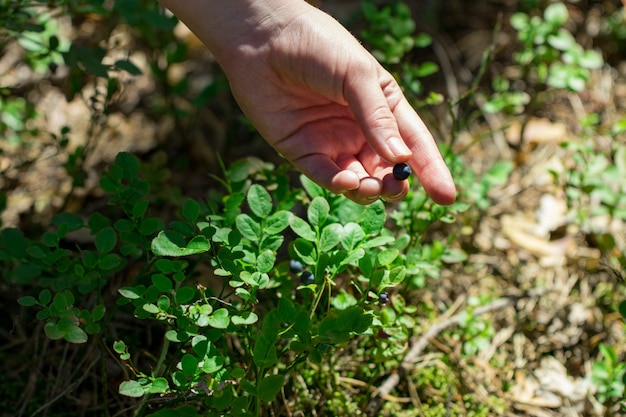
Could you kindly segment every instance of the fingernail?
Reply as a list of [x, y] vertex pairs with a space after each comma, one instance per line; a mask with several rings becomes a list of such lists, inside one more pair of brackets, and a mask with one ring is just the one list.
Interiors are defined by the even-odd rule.
[[407, 156], [411, 155], [411, 151], [406, 145], [400, 138], [392, 137], [387, 142], [387, 144], [394, 156], [399, 157]]
[[405, 192], [403, 191], [399, 192], [399, 193], [392, 196], [388, 196], [388, 199], [392, 201], [398, 200], [399, 199], [404, 196]]

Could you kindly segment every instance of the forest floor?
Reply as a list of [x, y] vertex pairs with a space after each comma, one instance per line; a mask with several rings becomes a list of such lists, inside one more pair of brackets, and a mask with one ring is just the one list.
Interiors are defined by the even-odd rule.
[[[591, 380], [593, 364], [603, 358], [598, 347], [612, 345], [621, 364], [626, 354], [623, 321], [616, 307], [626, 296], [619, 274], [602, 265], [607, 259], [595, 237], [611, 235], [617, 252], [626, 250], [626, 226], [620, 218], [592, 218], [582, 226], [574, 220], [563, 187], [552, 175], [576, 166], [566, 145], [589, 135], [580, 125], [590, 114], [598, 114], [600, 125], [591, 136], [599, 149], [611, 150], [611, 136], [600, 134], [626, 115], [626, 58], [598, 34], [603, 17], [620, 9], [620, 1], [567, 1], [580, 44], [603, 49], [606, 64], [593, 72], [585, 89], [578, 93], [563, 91], [553, 95], [527, 118], [522, 141], [520, 117], [496, 115], [475, 118], [456, 134], [453, 150], [462, 153], [466, 166], [482, 174], [497, 161], [512, 161], [515, 166], [507, 183], [490, 190], [488, 208], [471, 211], [455, 225], [459, 247], [468, 252], [468, 259], [443, 270], [441, 278], [419, 294], [443, 310], [434, 321], [418, 320], [413, 361], [415, 368], [446, 367], [465, 385], [466, 391], [493, 410], [487, 414], [547, 417], [620, 415], [620, 405], [598, 401], [598, 385]], [[71, 126], [68, 148], [60, 149], [55, 138], [43, 137], [25, 147], [2, 144], [0, 186], [7, 197], [7, 207], [2, 213], [2, 225], [37, 233], [56, 211], [92, 213], [107, 205], [98, 184], [100, 174], [121, 150], [136, 153], [147, 160], [160, 161], [170, 169], [168, 182], [184, 196], [199, 197], [216, 184], [209, 174], [220, 175], [219, 157], [227, 162], [251, 155], [274, 162], [280, 159], [264, 142], [237, 127], [227, 90], [221, 92], [181, 126], [175, 117], [155, 113], [152, 98], [156, 83], [147, 76], [124, 78], [125, 91], [102, 123], [93, 123], [91, 103], [77, 98], [67, 102], [61, 72], [51, 77], [22, 70], [23, 51], [13, 43], [0, 53], [0, 85], [18, 85], [37, 106], [41, 132], [59, 132], [63, 126]], [[510, 28], [494, 35], [493, 29], [499, 19], [505, 23], [519, 2], [511, 0], [476, 2], [454, 0], [436, 3], [437, 25], [425, 28], [433, 35], [433, 47], [423, 52], [442, 68], [428, 83], [449, 99], [466, 93], [479, 69], [483, 52], [495, 44], [498, 50], [491, 71], [505, 73], [514, 69], [507, 48], [514, 40]], [[66, 402], [94, 410], [89, 390], [70, 386], [75, 377], [66, 367], [46, 365], [50, 357], [61, 356], [68, 362], [82, 360], [70, 349], [45, 341], [42, 329], [22, 322], [14, 287], [0, 281], [0, 390], [18, 389], [19, 410], [0, 410], [0, 417], [21, 415], [27, 401], [41, 400], [39, 415], [46, 415], [46, 405], [66, 396]], [[384, 390], [388, 402], [420, 404], [425, 397], [438, 399], [442, 404], [464, 401], [462, 395], [437, 386], [425, 387], [417, 395], [409, 380], [393, 380], [391, 371], [374, 387], [363, 387], [361, 382], [345, 378], [339, 382], [353, 391]], [[174, 66], [168, 75], [171, 84], [186, 76], [199, 90], [214, 74], [205, 68], [216, 69], [210, 53], [181, 26], [176, 35], [188, 45], [190, 59]], [[495, 331], [474, 356], [464, 355], [458, 333], [446, 331], [462, 322], [475, 300], [481, 300], [482, 317]], [[446, 104], [420, 111], [440, 142], [447, 143], [454, 131]], [[85, 184], [75, 188], [65, 166], [70, 151], [85, 145]], [[28, 368], [40, 367], [40, 378], [51, 378], [45, 393], [34, 393], [35, 380], [16, 382]], [[358, 2], [322, 2], [321, 6], [346, 20]], [[84, 37], [97, 36], [98, 23], [86, 20], [70, 29]], [[145, 66], [139, 53], [133, 55], [139, 67]], [[85, 410], [83, 415], [105, 415]], [[121, 42], [132, 41], [120, 34]]]

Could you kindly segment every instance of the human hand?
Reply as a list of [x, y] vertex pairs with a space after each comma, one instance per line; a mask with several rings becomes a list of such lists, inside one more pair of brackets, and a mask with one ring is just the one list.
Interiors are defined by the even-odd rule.
[[398, 201], [408, 193], [408, 182], [395, 180], [391, 173], [394, 163], [408, 162], [433, 200], [446, 205], [454, 201], [455, 189], [451, 176], [428, 129], [406, 100], [398, 84], [343, 26], [326, 14], [302, 1], [242, 1], [248, 5], [243, 16], [235, 10], [230, 15], [245, 23], [226, 41], [217, 40], [200, 27], [190, 26], [214, 52], [229, 79], [233, 93], [243, 111], [267, 142], [304, 174], [323, 187], [363, 204], [370, 203], [381, 196], [388, 201]]

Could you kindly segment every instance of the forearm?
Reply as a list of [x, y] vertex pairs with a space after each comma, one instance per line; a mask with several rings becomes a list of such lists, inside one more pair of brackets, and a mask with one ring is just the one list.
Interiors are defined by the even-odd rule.
[[268, 47], [268, 43], [291, 21], [310, 7], [304, 0], [158, 0], [161, 4], [170, 10], [195, 33], [198, 37], [212, 52], [220, 63], [227, 66], [238, 57], [249, 52]]

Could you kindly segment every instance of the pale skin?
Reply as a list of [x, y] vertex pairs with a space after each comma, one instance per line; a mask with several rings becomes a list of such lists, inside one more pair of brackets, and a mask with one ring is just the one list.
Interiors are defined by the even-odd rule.
[[432, 199], [439, 204], [451, 204], [456, 194], [454, 183], [429, 130], [407, 101], [395, 80], [343, 26], [327, 14], [302, 0], [159, 0], [162, 4], [179, 17], [211, 50], [227, 75], [234, 96], [242, 110], [269, 144], [300, 171], [318, 184], [336, 193], [342, 193], [357, 203], [368, 204], [381, 197], [388, 201], [399, 201], [408, 193], [408, 182], [395, 180], [391, 173], [394, 163], [405, 162], [409, 164]]

